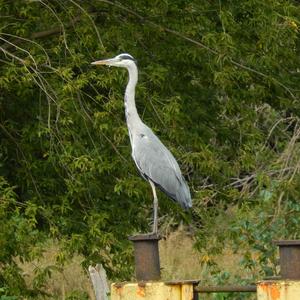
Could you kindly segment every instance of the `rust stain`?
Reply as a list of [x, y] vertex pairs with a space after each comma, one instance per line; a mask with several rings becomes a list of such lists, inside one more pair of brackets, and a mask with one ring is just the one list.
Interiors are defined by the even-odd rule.
[[126, 283], [124, 282], [122, 283], [115, 283], [111, 286], [115, 289], [116, 295], [118, 295], [120, 297], [122, 296], [124, 289], [124, 287]]
[[117, 295], [121, 296], [123, 288], [124, 287], [116, 286], [115, 287], [115, 288]]
[[268, 289], [269, 284], [264, 283], [260, 283], [260, 286], [263, 291], [266, 292]]
[[279, 290], [278, 286], [274, 285], [272, 285], [270, 289], [271, 299], [274, 300], [278, 300], [280, 297], [280, 288]]
[[146, 282], [143, 281], [139, 281], [138, 284], [139, 287], [146, 287]]
[[116, 288], [121, 288], [127, 283], [123, 282], [120, 282], [122, 283], [115, 283], [112, 285]]
[[267, 293], [270, 298], [270, 300], [279, 300], [280, 296], [280, 290], [277, 284], [271, 284], [264, 283], [260, 284], [260, 286], [265, 293]]
[[145, 297], [145, 288], [140, 286], [138, 286], [137, 291], [137, 295], [140, 297]]

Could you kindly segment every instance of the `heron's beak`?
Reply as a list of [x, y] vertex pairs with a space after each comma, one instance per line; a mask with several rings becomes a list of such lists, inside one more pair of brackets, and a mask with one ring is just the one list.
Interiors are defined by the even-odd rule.
[[111, 65], [109, 64], [113, 63], [113, 59], [104, 59], [106, 60], [101, 60], [92, 62], [91, 64], [94, 65]]

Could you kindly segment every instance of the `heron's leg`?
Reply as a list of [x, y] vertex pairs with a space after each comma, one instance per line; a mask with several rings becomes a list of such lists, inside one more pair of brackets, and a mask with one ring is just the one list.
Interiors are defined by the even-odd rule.
[[156, 193], [156, 191], [154, 183], [150, 180], [149, 181], [149, 182], [151, 186], [153, 194], [153, 211], [154, 209], [153, 216], [154, 220], [153, 221], [153, 233], [156, 234], [157, 234], [158, 230], [158, 199]]

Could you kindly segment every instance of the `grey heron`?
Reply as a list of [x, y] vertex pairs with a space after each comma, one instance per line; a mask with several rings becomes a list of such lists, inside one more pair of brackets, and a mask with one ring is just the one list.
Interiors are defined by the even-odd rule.
[[124, 99], [125, 105], [125, 114], [132, 151], [132, 157], [142, 177], [150, 183], [153, 195], [153, 214], [154, 218], [153, 223], [153, 233], [157, 235], [158, 229], [158, 200], [156, 192], [156, 186], [171, 198], [179, 203], [184, 209], [188, 209], [192, 207], [192, 202], [189, 188], [182, 174], [178, 164], [175, 158], [148, 126], [143, 123], [137, 111], [135, 103], [135, 90], [138, 80], [138, 70], [136, 60], [130, 54], [124, 53], [118, 55], [114, 58], [96, 61], [91, 64], [96, 65], [104, 65], [127, 68], [129, 76], [128, 83], [126, 87]]

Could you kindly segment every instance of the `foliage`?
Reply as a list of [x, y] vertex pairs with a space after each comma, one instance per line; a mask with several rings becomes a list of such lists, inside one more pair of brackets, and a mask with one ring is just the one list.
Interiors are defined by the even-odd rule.
[[[124, 117], [122, 97], [127, 75], [121, 70], [91, 67], [90, 62], [100, 58], [113, 56], [121, 52], [129, 52], [139, 60], [140, 81], [137, 91], [137, 107], [144, 120], [161, 138], [177, 158], [192, 190], [194, 206], [190, 224], [196, 228], [197, 248], [210, 254], [219, 253], [225, 244], [248, 249], [241, 266], [260, 269], [258, 275], [273, 274], [275, 263], [274, 249], [270, 245], [272, 239], [296, 238], [299, 231], [299, 125], [299, 5], [290, 0], [253, 1], [124, 1], [125, 5], [110, 1], [50, 1], [0, 0], [1, 17], [0, 122], [1, 147], [0, 156], [0, 221], [1, 229], [0, 282], [8, 295], [21, 295], [27, 286], [16, 264], [16, 257], [27, 261], [40, 256], [43, 250], [43, 241], [49, 237], [59, 240], [62, 246], [56, 262], [60, 265], [76, 252], [85, 256], [85, 265], [99, 260], [114, 280], [132, 277], [131, 250], [127, 236], [136, 232], [148, 230], [151, 214], [151, 192], [147, 183], [141, 180], [130, 157], [130, 150]], [[179, 222], [185, 217], [181, 210], [160, 194], [160, 214]], [[38, 277], [36, 289], [42, 288], [44, 279], [52, 274], [49, 270]], [[227, 228], [226, 234], [216, 224], [216, 219]], [[215, 243], [206, 243], [208, 236], [214, 236]], [[220, 271], [211, 271], [216, 278]], [[18, 279], [12, 283], [11, 276]]]

